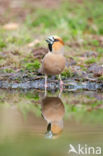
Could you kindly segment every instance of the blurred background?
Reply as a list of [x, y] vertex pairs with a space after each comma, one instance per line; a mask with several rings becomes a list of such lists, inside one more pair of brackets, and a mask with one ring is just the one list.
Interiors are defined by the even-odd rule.
[[[88, 65], [95, 63], [102, 64], [103, 60], [103, 17], [102, 13], [103, 7], [103, 1], [101, 0], [59, 0], [4, 0], [0, 0], [0, 72], [6, 72], [8, 73], [20, 70], [24, 70], [33, 71], [40, 67], [41, 58], [44, 56], [47, 51], [47, 45], [45, 41], [48, 35], [57, 35], [63, 38], [65, 45], [65, 55], [69, 62], [71, 57], [77, 64], [81, 69], [86, 71]], [[34, 63], [34, 59], [39, 59], [39, 60]], [[103, 73], [103, 69], [100, 75], [101, 77]]]

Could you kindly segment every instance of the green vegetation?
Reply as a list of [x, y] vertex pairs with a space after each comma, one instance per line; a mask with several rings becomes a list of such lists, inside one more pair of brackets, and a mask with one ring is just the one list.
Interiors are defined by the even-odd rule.
[[3, 50], [1, 49], [6, 47], [5, 39], [4, 41], [1, 37], [0, 40], [0, 49]]
[[26, 63], [25, 65], [25, 69], [26, 69], [32, 72], [33, 71], [34, 71], [40, 68], [40, 62], [37, 60], [33, 61], [35, 62], [30, 63]]
[[98, 48], [99, 44], [99, 41], [97, 40], [92, 40], [92, 45], [97, 46]]
[[[84, 63], [84, 67], [86, 63], [101, 63], [103, 62], [103, 51], [101, 41], [101, 35], [103, 35], [103, 26], [102, 28], [103, 22], [102, 13], [103, 9], [102, 0], [98, 0], [90, 1], [84, 0], [80, 3], [79, 4], [77, 0], [73, 3], [70, 1], [65, 0], [61, 2], [63, 3], [57, 4], [58, 7], [54, 8], [50, 6], [47, 6], [50, 8], [44, 7], [46, 5], [41, 5], [37, 7], [35, 5], [33, 6], [27, 2], [24, 3], [24, 10], [30, 10], [30, 14], [29, 12], [26, 17], [22, 23], [18, 23], [18, 19], [16, 22], [19, 26], [14, 30], [11, 26], [11, 30], [6, 27], [5, 28], [6, 21], [4, 25], [0, 25], [0, 67], [5, 66], [5, 68], [8, 68], [9, 64], [11, 69], [18, 69], [24, 70], [26, 69], [31, 72], [32, 71], [39, 68], [39, 62], [35, 61], [29, 61], [34, 59], [34, 56], [32, 54], [32, 49], [36, 47], [47, 47], [47, 46], [44, 40], [48, 35], [53, 34], [57, 34], [57, 35], [62, 37], [67, 46], [65, 46], [65, 52], [66, 50], [65, 56], [69, 57], [70, 55], [73, 50], [72, 57], [79, 58], [82, 53], [83, 55], [84, 51], [95, 51], [101, 55], [97, 55], [97, 59], [92, 58]], [[10, 16], [9, 12], [6, 11], [4, 15], [5, 22], [7, 17], [11, 18], [11, 22], [13, 17]], [[77, 43], [76, 47], [72, 45], [76, 42]], [[101, 58], [98, 62], [98, 57], [102, 57]], [[7, 72], [10, 72], [10, 70], [7, 69]], [[30, 47], [31, 43], [34, 43]], [[15, 51], [19, 52], [15, 54]], [[19, 19], [22, 17], [18, 17]], [[68, 45], [70, 44], [71, 46]], [[5, 58], [4, 56], [5, 53]]]
[[103, 76], [101, 76], [100, 75], [99, 80], [103, 81]]
[[87, 59], [85, 63], [87, 64], [91, 64], [96, 63], [96, 59], [94, 58], [89, 58], [88, 61]]
[[100, 55], [101, 53], [101, 57], [103, 53], [103, 48], [99, 47], [98, 49], [97, 47], [97, 51]]
[[68, 78], [73, 76], [73, 73], [70, 68], [69, 69], [65, 69], [62, 73], [61, 76], [62, 74], [62, 78]]

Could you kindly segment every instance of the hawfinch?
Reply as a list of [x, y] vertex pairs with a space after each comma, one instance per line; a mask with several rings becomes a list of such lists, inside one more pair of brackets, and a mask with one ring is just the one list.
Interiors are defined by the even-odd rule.
[[45, 90], [47, 87], [47, 76], [50, 75], [59, 75], [60, 83], [60, 87], [63, 88], [63, 81], [61, 79], [61, 75], [60, 75], [63, 70], [64, 70], [66, 62], [66, 60], [64, 56], [64, 43], [60, 37], [54, 36], [49, 36], [46, 41], [48, 44], [48, 53], [44, 56], [42, 64], [42, 70], [45, 75]]
[[63, 129], [63, 119], [65, 111], [64, 105], [60, 98], [58, 97], [45, 97], [42, 101], [42, 114], [44, 118], [47, 122], [48, 126], [47, 127], [47, 133], [48, 135], [50, 131], [52, 135], [53, 134], [57, 135], [61, 133]]

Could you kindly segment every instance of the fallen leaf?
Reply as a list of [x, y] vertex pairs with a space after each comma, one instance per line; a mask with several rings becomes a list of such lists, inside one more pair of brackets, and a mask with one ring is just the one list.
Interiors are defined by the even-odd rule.
[[32, 42], [28, 44], [28, 47], [32, 47], [41, 42], [37, 39]]
[[6, 30], [14, 30], [18, 29], [19, 25], [20, 24], [14, 23], [9, 23], [7, 24], [6, 24], [2, 27]]

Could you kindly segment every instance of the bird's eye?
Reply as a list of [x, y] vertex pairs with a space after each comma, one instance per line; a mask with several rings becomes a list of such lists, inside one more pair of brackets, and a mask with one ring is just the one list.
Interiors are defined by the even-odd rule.
[[54, 42], [58, 42], [59, 40], [58, 39], [54, 39]]

